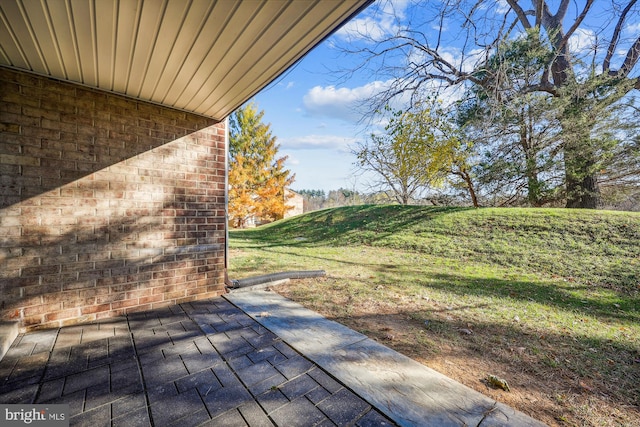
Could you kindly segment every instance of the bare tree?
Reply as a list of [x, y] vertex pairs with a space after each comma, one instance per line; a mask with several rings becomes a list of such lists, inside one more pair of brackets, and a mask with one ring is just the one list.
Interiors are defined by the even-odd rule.
[[[362, 32], [360, 36], [369, 38], [368, 43], [346, 47], [346, 51], [357, 54], [363, 59], [359, 67], [378, 71], [378, 75], [392, 78], [392, 84], [373, 101], [376, 109], [398, 96], [409, 94], [412, 100], [418, 100], [435, 86], [446, 87], [472, 84], [490, 90], [500, 86], [495, 84], [502, 76], [488, 71], [487, 64], [501, 44], [515, 37], [537, 37], [540, 44], [548, 46], [551, 53], [540, 68], [536, 78], [520, 89], [524, 92], [539, 92], [548, 94], [556, 99], [557, 113], [561, 129], [567, 207], [597, 208], [599, 200], [599, 155], [602, 151], [592, 133], [598, 122], [607, 113], [607, 109], [635, 90], [640, 88], [637, 65], [640, 54], [640, 37], [637, 33], [624, 38], [634, 27], [626, 25], [638, 18], [637, 0], [608, 2], [589, 0], [580, 3], [560, 0], [555, 10], [551, 10], [550, 2], [542, 0], [500, 2], [493, 0], [449, 0], [438, 3], [442, 5], [429, 20], [422, 15], [407, 16], [397, 20], [396, 31], [387, 37], [372, 37]], [[591, 38], [590, 49], [576, 50], [569, 47], [579, 36]], [[436, 3], [424, 1], [417, 10], [422, 12]], [[440, 27], [435, 38], [430, 31], [432, 26]], [[456, 46], [456, 56], [451, 54], [451, 46]], [[398, 58], [404, 59], [398, 66]]]

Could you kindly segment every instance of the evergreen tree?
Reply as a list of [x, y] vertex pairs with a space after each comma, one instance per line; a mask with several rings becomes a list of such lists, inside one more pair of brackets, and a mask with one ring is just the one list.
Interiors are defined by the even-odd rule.
[[229, 164], [229, 214], [232, 227], [243, 228], [252, 216], [257, 222], [267, 222], [281, 219], [288, 208], [286, 204], [284, 189], [294, 181], [295, 177], [290, 171], [284, 168], [286, 156], [278, 157], [279, 146], [276, 142], [276, 137], [272, 135], [269, 124], [262, 123], [264, 111], [259, 112], [252, 102], [234, 112], [230, 119]]

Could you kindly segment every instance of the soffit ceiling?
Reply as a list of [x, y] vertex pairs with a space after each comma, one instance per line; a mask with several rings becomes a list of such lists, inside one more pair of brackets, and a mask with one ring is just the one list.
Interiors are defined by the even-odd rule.
[[221, 120], [276, 78], [343, 23], [372, 1], [370, 0], [53, 0], [1, 0], [0, 5], [0, 65], [24, 70], [164, 105]]

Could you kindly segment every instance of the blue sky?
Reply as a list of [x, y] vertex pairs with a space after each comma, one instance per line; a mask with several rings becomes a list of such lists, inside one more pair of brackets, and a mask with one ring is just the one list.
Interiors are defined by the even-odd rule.
[[[440, 27], [435, 10], [440, 2], [430, 2], [420, 8], [412, 7], [411, 0], [379, 0], [313, 50], [295, 66], [252, 99], [264, 113], [263, 122], [271, 124], [271, 130], [280, 145], [279, 154], [288, 156], [286, 167], [297, 175], [292, 189], [319, 189], [327, 191], [343, 188], [367, 191], [368, 177], [354, 175], [354, 158], [349, 149], [355, 142], [366, 140], [373, 129], [363, 126], [360, 103], [378, 92], [388, 84], [390, 76], [381, 76], [369, 71], [357, 72], [345, 79], [335, 70], [352, 68], [362, 60], [354, 55], [347, 56], [334, 46], [364, 43], [360, 35], [366, 35], [374, 39], [381, 39], [395, 33], [400, 25], [412, 27], [411, 21], [421, 23], [421, 29], [430, 38], [436, 39]], [[461, 64], [462, 68], [472, 67], [479, 57], [470, 49], [463, 56], [459, 47], [460, 22], [444, 21], [441, 26], [444, 30], [439, 52], [453, 64]], [[599, 21], [589, 24], [588, 20], [570, 39], [570, 48], [573, 53], [587, 55], [591, 52], [603, 51], [602, 41], [597, 34], [611, 30], [612, 23]], [[640, 30], [637, 14], [625, 27], [623, 35], [633, 41]], [[505, 0], [496, 0], [494, 7], [486, 8], [487, 15], [496, 16], [508, 10]], [[604, 3], [596, 2], [592, 16], [607, 16], [595, 10]], [[621, 61], [626, 51], [622, 48], [613, 59]], [[550, 8], [555, 11], [558, 2], [550, 0]], [[456, 98], [456, 92], [449, 92], [448, 98]], [[571, 2], [576, 11], [583, 6]], [[566, 18], [571, 19], [576, 16], [569, 12]]]
[[[349, 106], [344, 100], [326, 98], [334, 90], [352, 91], [348, 87], [336, 87], [335, 76], [330, 75], [324, 67], [332, 62], [335, 52], [326, 41], [304, 58], [298, 65], [256, 96], [253, 100], [264, 113], [263, 122], [271, 124], [271, 129], [280, 145], [279, 154], [289, 156], [286, 165], [297, 177], [292, 189], [321, 189], [327, 191], [344, 187], [349, 188], [353, 186], [351, 177], [353, 159], [347, 147], [363, 134], [358, 134], [361, 127], [356, 126], [359, 118], [352, 114], [345, 114], [344, 108]], [[349, 85], [357, 84], [350, 80]]]
[[356, 178], [354, 174], [354, 158], [349, 149], [355, 141], [365, 139], [370, 132], [360, 122], [363, 116], [357, 112], [359, 102], [372, 94], [381, 83], [364, 74], [355, 74], [345, 81], [340, 81], [340, 76], [335, 70], [357, 62], [358, 58], [345, 56], [335, 48], [335, 44], [345, 43], [347, 35], [356, 28], [362, 28], [365, 19], [368, 23], [367, 31], [381, 31], [385, 24], [379, 17], [374, 21], [375, 10], [370, 8], [314, 49], [295, 66], [252, 99], [260, 110], [264, 111], [263, 122], [271, 124], [271, 130], [280, 145], [279, 154], [288, 156], [286, 167], [297, 176], [292, 188], [298, 190], [307, 189], [336, 190], [340, 188], [366, 190], [366, 178]]

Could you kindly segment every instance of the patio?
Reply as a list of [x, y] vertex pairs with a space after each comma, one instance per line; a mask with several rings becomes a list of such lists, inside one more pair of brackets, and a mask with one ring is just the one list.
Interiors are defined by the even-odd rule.
[[273, 292], [250, 291], [213, 298], [86, 324], [33, 332], [19, 336], [0, 363], [0, 403], [69, 403], [71, 426], [168, 426], [172, 425], [269, 426], [353, 425], [358, 426], [409, 425], [543, 425], [529, 417], [461, 385], [343, 326], [324, 318]]

